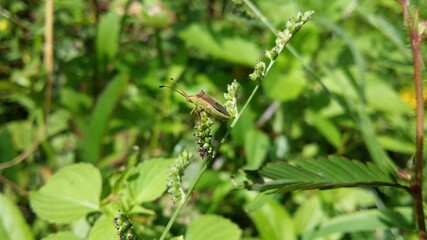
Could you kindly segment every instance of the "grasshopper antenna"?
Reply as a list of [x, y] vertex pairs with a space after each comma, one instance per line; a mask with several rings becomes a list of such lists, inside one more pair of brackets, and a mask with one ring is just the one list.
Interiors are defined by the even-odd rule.
[[168, 86], [162, 85], [158, 87], [160, 88], [169, 88], [175, 91], [186, 98], [187, 100], [189, 96], [188, 96], [176, 82], [173, 78], [169, 78], [173, 81], [174, 81], [177, 88], [171, 87], [172, 86]]

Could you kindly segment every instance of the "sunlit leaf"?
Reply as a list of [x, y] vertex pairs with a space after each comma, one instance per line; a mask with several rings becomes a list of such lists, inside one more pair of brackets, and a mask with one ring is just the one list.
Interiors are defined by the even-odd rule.
[[17, 239], [24, 240], [30, 240], [34, 239], [30, 228], [26, 222], [19, 208], [11, 201], [4, 195], [0, 192], [0, 239], [5, 240], [13, 240]]
[[50, 222], [67, 223], [78, 219], [91, 212], [98, 211], [102, 184], [101, 176], [98, 169], [89, 164], [80, 163], [63, 168], [53, 175], [49, 182], [37, 191], [31, 192], [30, 199], [31, 206], [35, 213], [41, 218]]
[[225, 218], [219, 216], [213, 215], [205, 215], [199, 217], [192, 222], [189, 226], [185, 235], [185, 240], [197, 240], [201, 239], [208, 240], [225, 240], [223, 239], [232, 240], [239, 240], [241, 236], [242, 232], [236, 224]]

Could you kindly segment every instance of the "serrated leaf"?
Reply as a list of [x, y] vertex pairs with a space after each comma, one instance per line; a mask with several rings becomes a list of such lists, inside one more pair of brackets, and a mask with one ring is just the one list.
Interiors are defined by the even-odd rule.
[[352, 160], [352, 161], [337, 157], [331, 156], [330, 158], [318, 159], [300, 160], [293, 162], [293, 164], [282, 162], [277, 162], [269, 164], [259, 172], [261, 176], [272, 179], [271, 181], [261, 184], [254, 184], [253, 189], [258, 191], [273, 190], [284, 192], [296, 190], [317, 189], [345, 187], [368, 186], [392, 186], [402, 188], [407, 187], [398, 184], [395, 179], [388, 175], [382, 170], [375, 165], [371, 163], [364, 164], [358, 161]]
[[14, 239], [30, 240], [34, 239], [33, 235], [22, 214], [18, 207], [4, 195], [0, 193], [0, 239], [5, 240], [16, 240]]
[[30, 204], [35, 213], [41, 218], [50, 222], [63, 223], [68, 223], [82, 217], [91, 212], [98, 211], [101, 191], [102, 181], [101, 176], [98, 169], [89, 164], [82, 163], [69, 166], [62, 169], [55, 173], [47, 184], [37, 191], [31, 192], [30, 197]]
[[366, 210], [362, 212], [359, 212], [343, 215], [330, 219], [318, 226], [317, 231], [315, 231], [311, 239], [315, 239], [320, 237], [324, 237], [334, 233], [341, 232], [347, 233], [349, 232], [372, 231], [377, 229], [394, 228], [406, 229], [415, 231], [415, 225], [413, 222], [413, 212], [411, 208], [395, 208], [397, 209], [373, 210]]
[[80, 240], [82, 239], [78, 237], [71, 232], [69, 232], [63, 231], [65, 232], [60, 232], [52, 234], [47, 235], [49, 236], [43, 238], [42, 240]]
[[228, 219], [218, 216], [214, 215], [205, 215], [199, 217], [192, 222], [189, 226], [185, 235], [185, 240], [201, 240], [199, 239], [208, 240], [225, 240], [223, 239], [232, 240], [236, 240], [240, 239], [242, 232], [240, 228], [236, 224], [232, 222]]
[[246, 169], [258, 169], [262, 164], [267, 153], [269, 145], [269, 140], [266, 134], [256, 129], [252, 129], [245, 134], [244, 148], [245, 154], [247, 158], [247, 162]]
[[128, 80], [128, 76], [124, 74], [116, 77], [107, 87], [100, 96], [98, 100], [94, 110], [92, 116], [89, 126], [84, 131], [85, 137], [82, 142], [81, 146], [83, 151], [83, 157], [86, 162], [91, 162], [93, 163], [98, 161], [100, 157], [103, 137], [108, 127], [109, 120], [121, 96], [125, 90]]
[[156, 199], [161, 196], [166, 189], [166, 185], [168, 176], [167, 172], [170, 165], [172, 165], [173, 160], [157, 159], [151, 159], [144, 162], [138, 165], [130, 175], [128, 181], [129, 181], [128, 188], [129, 195], [136, 204], [152, 201]]

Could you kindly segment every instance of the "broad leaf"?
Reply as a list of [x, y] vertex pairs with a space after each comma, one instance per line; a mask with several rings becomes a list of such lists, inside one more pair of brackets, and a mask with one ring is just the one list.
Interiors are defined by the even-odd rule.
[[172, 164], [172, 160], [158, 159], [151, 159], [139, 164], [131, 174], [128, 180], [129, 181], [128, 190], [130, 196], [135, 203], [139, 204], [143, 202], [153, 201], [154, 200], [161, 196], [166, 189], [167, 173], [168, 167]]
[[63, 231], [65, 232], [60, 232], [48, 235], [48, 236], [42, 239], [43, 240], [80, 240], [82, 239], [78, 237], [71, 232], [67, 232]]
[[31, 193], [30, 198], [30, 203], [32, 208], [39, 217], [50, 222], [67, 223], [78, 219], [91, 212], [99, 210], [99, 205], [102, 182], [101, 176], [98, 169], [89, 164], [82, 163], [69, 166], [62, 169], [52, 176], [49, 182], [43, 186], [40, 190]]
[[118, 239], [117, 233], [115, 228], [114, 225], [112, 218], [111, 219], [105, 216], [103, 216], [97, 221], [91, 230], [88, 237], [88, 240], [95, 240], [99, 239], [108, 240], [114, 240]]
[[31, 231], [18, 207], [4, 195], [0, 193], [0, 239], [7, 240], [16, 240], [14, 239], [30, 240], [34, 239]]
[[249, 66], [255, 64], [259, 56], [260, 50], [253, 42], [247, 40], [247, 39], [235, 36], [224, 36], [224, 34], [199, 24], [193, 24], [181, 31], [179, 35], [184, 42], [188, 45], [196, 48], [215, 57], [223, 59], [232, 62]]
[[296, 190], [317, 189], [344, 187], [369, 186], [391, 186], [405, 188], [405, 186], [399, 185], [394, 179], [372, 163], [363, 164], [362, 162], [353, 160], [352, 161], [337, 157], [332, 156], [331, 158], [303, 160], [294, 161], [293, 164], [282, 162], [277, 162], [269, 164], [260, 171], [261, 176], [272, 179], [272, 181], [260, 184], [254, 184], [253, 189], [261, 191], [270, 190], [276, 190], [284, 192]]
[[204, 215], [194, 220], [190, 225], [187, 230], [185, 240], [197, 240], [201, 239], [206, 240], [237, 240], [241, 238], [242, 231], [236, 224], [225, 218], [219, 216], [213, 215]]

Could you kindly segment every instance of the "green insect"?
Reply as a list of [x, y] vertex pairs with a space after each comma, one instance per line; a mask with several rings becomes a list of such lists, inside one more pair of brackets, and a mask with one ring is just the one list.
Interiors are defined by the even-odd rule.
[[195, 113], [198, 107], [202, 109], [213, 117], [224, 121], [229, 120], [231, 117], [227, 110], [222, 105], [212, 98], [210, 97], [202, 90], [197, 94], [195, 95], [190, 95], [186, 94], [177, 84], [175, 85], [179, 88], [178, 89], [168, 86], [160, 86], [160, 88], [165, 88], [163, 87], [169, 88], [175, 91], [184, 97], [188, 102], [193, 103], [196, 107], [189, 113], [191, 114]]

